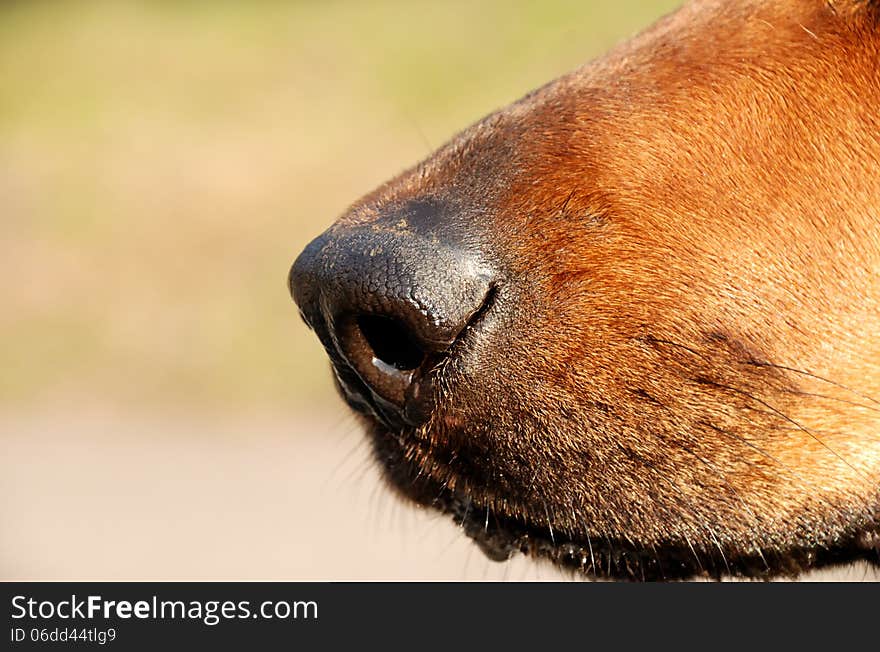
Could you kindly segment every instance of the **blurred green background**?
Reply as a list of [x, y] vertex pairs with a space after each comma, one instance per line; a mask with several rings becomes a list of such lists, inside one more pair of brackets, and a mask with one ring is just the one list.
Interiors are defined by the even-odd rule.
[[317, 342], [300, 322], [285, 287], [287, 269], [301, 248], [362, 194], [424, 156], [470, 122], [589, 59], [673, 7], [674, 2], [490, 1], [129, 2], [109, 0], [89, 2], [5, 2], [0, 5], [0, 209], [3, 221], [0, 260], [4, 291], [0, 323], [0, 409], [86, 403], [209, 411], [308, 408], [334, 404], [328, 372]]

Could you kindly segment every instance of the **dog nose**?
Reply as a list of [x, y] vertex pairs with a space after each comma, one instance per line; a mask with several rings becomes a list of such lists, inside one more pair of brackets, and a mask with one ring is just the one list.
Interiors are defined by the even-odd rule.
[[292, 266], [289, 278], [290, 291], [306, 323], [316, 332], [330, 356], [338, 382], [349, 403], [362, 410], [366, 409], [391, 426], [417, 425], [426, 418], [425, 392], [419, 382], [448, 354], [453, 344], [490, 302], [497, 277], [472, 245], [433, 229], [419, 228], [399, 216], [385, 223], [332, 227], [307, 246]]

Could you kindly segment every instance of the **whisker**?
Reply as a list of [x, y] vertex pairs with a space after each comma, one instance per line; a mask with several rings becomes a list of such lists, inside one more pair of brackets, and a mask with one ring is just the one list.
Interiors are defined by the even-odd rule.
[[729, 575], [731, 574], [731, 569], [728, 563], [725, 555], [721, 545], [716, 536], [713, 530], [710, 527], [709, 531], [710, 537], [711, 537], [721, 556], [723, 562]]
[[855, 473], [867, 479], [868, 476], [854, 467], [836, 451], [829, 446], [810, 430], [793, 419], [780, 410], [771, 405], [765, 401], [737, 388], [718, 383], [705, 378], [699, 378], [698, 382], [710, 385], [742, 395], [762, 405], [784, 420], [792, 424], [798, 429], [807, 434], [823, 447], [831, 453], [847, 466]]
[[464, 524], [467, 519], [473, 503], [470, 499], [468, 499], [464, 513], [459, 524], [459, 527], [464, 527]]
[[651, 549], [654, 554], [654, 557], [657, 564], [658, 569], [660, 573], [661, 579], [666, 580], [665, 571], [663, 570], [663, 566], [658, 552], [655, 545], [652, 542]]
[[[766, 361], [752, 360], [738, 361], [738, 364], [771, 368], [787, 371], [805, 376], [838, 387], [879, 406], [880, 400], [860, 392], [848, 386], [808, 371]], [[649, 336], [641, 339], [648, 343], [666, 344], [686, 351], [698, 357], [705, 358], [704, 354], [692, 348], [680, 343], [665, 339]], [[785, 390], [790, 392], [849, 403], [853, 405], [880, 412], [880, 407], [873, 407], [839, 398], [820, 394], [812, 394], [795, 390]]]
[[[719, 469], [680, 441], [670, 440], [661, 433], [657, 434], [666, 444], [670, 443], [694, 457], [716, 475], [723, 483], [751, 518], [753, 523], [758, 527], [759, 521], [755, 514]], [[694, 503], [678, 492], [678, 488], [672, 480], [660, 474], [662, 479], [678, 493], [680, 498], [684, 499], [691, 513], [699, 523], [709, 531], [711, 536], [715, 538], [714, 532], [705, 519], [694, 507]], [[675, 423], [676, 417], [675, 413], [662, 402], [652, 396], [646, 394], [647, 399], [667, 411]], [[689, 538], [685, 535], [685, 539], [693, 554], [701, 571], [706, 572]], [[729, 572], [729, 566], [722, 552], [722, 557]]]
[[[377, 467], [375, 461], [372, 457], [368, 456], [365, 459], [365, 463], [354, 466], [345, 476], [337, 480], [341, 485], [348, 486], [356, 485], [362, 483], [367, 474]], [[338, 477], [338, 472], [342, 470], [340, 467], [339, 471], [334, 472], [334, 476]], [[354, 450], [358, 450], [359, 447]]]
[[[671, 443], [688, 453], [700, 461], [705, 466], [711, 470], [724, 484], [751, 517], [754, 524], [758, 527], [759, 521], [754, 513], [721, 471], [710, 462], [681, 442], [672, 440]], [[675, 415], [672, 410], [663, 403], [655, 398], [651, 397], [652, 402], [653, 401], [672, 416], [674, 423]], [[667, 442], [671, 441], [661, 435], [662, 439]]]
[[544, 506], [545, 516], [547, 520], [547, 523], [551, 540], [554, 546], [556, 545], [555, 536], [546, 502], [542, 501]]
[[648, 336], [639, 339], [649, 344], [659, 343], [660, 344], [664, 344], [685, 350], [698, 357], [706, 357], [696, 350], [685, 345], [673, 341], [655, 337], [653, 336]]
[[334, 466], [330, 474], [329, 478], [336, 478], [337, 474], [341, 472], [342, 468], [357, 454], [363, 453], [363, 449], [369, 444], [368, 439], [364, 437], [359, 437], [353, 446], [342, 457]]
[[569, 204], [575, 193], [575, 190], [572, 190], [568, 195], [564, 201], [560, 209], [560, 214], [564, 214]]
[[431, 144], [425, 133], [416, 119], [409, 111], [403, 109], [402, 113], [406, 120], [417, 133], [428, 153], [432, 152], [435, 148]]
[[[813, 492], [800, 473], [760, 447], [754, 444], [745, 438], [733, 432], [715, 425], [707, 421], [703, 421], [702, 424], [721, 434], [726, 435], [743, 443], [777, 464], [785, 470], [797, 481], [801, 488], [811, 493]], [[834, 511], [838, 509], [832, 502], [820, 494], [818, 497], [829, 507]], [[777, 471], [776, 474], [780, 477], [785, 477]], [[750, 419], [746, 419], [750, 422], [754, 424]], [[775, 521], [775, 519], [770, 520]]]
[[450, 481], [453, 477], [451, 473], [440, 485], [438, 492], [430, 504], [437, 505], [447, 488]]
[[757, 546], [756, 549], [757, 553], [764, 565], [766, 571], [770, 571], [770, 567], [769, 564], [764, 556], [763, 552], [760, 547], [761, 546]]
[[[848, 386], [838, 382], [808, 371], [788, 366], [765, 361], [750, 359], [752, 360], [739, 361], [739, 364], [760, 367], [767, 367], [787, 371], [805, 376], [837, 387], [845, 390], [870, 402], [880, 406], [880, 400], [860, 392]], [[685, 345], [674, 341], [650, 336], [648, 336], [640, 339], [649, 344], [664, 344], [685, 350], [698, 357], [704, 358], [705, 355], [694, 349]]]
[[806, 376], [840, 388], [850, 392], [855, 395], [878, 405], [880, 405], [880, 401], [868, 395], [863, 394], [852, 388], [837, 382], [807, 371], [795, 368], [763, 361], [747, 361], [742, 363], [754, 366], [763, 367], [769, 367], [784, 370]]
[[588, 531], [585, 531], [586, 533], [591, 564], [591, 571], [595, 576], [595, 571], [596, 567], [594, 554], [590, 536]]
[[610, 576], [611, 574], [611, 567], [613, 555], [613, 549], [610, 538], [609, 538], [606, 533], [605, 537], [608, 548], [608, 552], [607, 555], [608, 559], [607, 570], [607, 575]]
[[524, 496], [527, 497], [531, 494], [536, 478], [537, 479], [539, 468], [536, 468], [529, 483]]
[[[697, 459], [705, 466], [711, 470], [722, 482], [751, 518], [753, 525], [760, 528], [760, 522], [753, 511], [740, 495], [736, 489], [727, 479], [724, 473], [710, 462], [680, 442], [672, 442], [677, 446]], [[704, 519], [700, 518], [706, 528], [714, 540], [715, 536], [714, 532]], [[727, 562], [722, 551], [722, 559], [727, 567]]]
[[785, 391], [797, 395], [832, 400], [880, 413], [880, 407], [875, 407], [833, 396], [790, 389], [786, 389]]
[[685, 534], [684, 536], [685, 540], [693, 555], [701, 572], [705, 573], [705, 569], [704, 569], [701, 561], [697, 553], [688, 536]]
[[717, 432], [728, 436], [737, 440], [751, 448], [790, 472], [794, 473], [794, 471], [774, 456], [755, 444], [751, 442], [747, 439], [733, 432], [720, 427], [708, 421], [701, 421], [700, 424], [708, 427]]

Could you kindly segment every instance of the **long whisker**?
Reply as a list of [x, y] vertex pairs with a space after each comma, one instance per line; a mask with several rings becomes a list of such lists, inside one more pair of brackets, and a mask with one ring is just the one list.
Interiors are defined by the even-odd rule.
[[[849, 392], [879, 406], [880, 400], [860, 392], [848, 386], [808, 371], [765, 361], [753, 360], [738, 361], [738, 364], [779, 369], [802, 375], [834, 386]], [[649, 336], [641, 339], [648, 343], [666, 344], [686, 351], [698, 357], [706, 357], [698, 351], [681, 343], [665, 339]], [[812, 394], [795, 390], [786, 390], [795, 393], [840, 401], [880, 412], [880, 407], [872, 407], [856, 402], [852, 402], [835, 397], [818, 394]]]
[[544, 509], [548, 527], [551, 540], [554, 546], [556, 545], [555, 537], [553, 528], [550, 516], [546, 502], [543, 502]]
[[698, 378], [697, 381], [701, 383], [706, 384], [730, 391], [746, 397], [762, 405], [778, 416], [782, 419], [792, 424], [799, 430], [803, 431], [847, 466], [855, 473], [867, 479], [868, 476], [854, 467], [836, 451], [820, 439], [815, 433], [770, 404], [765, 401], [737, 388], [726, 385], [704, 378]]
[[539, 472], [539, 468], [536, 468], [528, 485], [526, 491], [524, 495], [526, 497], [530, 496], [532, 491]]
[[368, 439], [364, 437], [358, 437], [357, 441], [349, 449], [334, 466], [329, 476], [331, 478], [336, 478], [338, 474], [342, 471], [343, 467], [352, 460], [355, 455], [364, 454], [364, 449], [368, 447], [369, 443]]
[[836, 401], [876, 412], [880, 413], [880, 407], [875, 407], [854, 401], [850, 401], [845, 399], [833, 396], [790, 389], [786, 389], [787, 392], [801, 396], [805, 396]]
[[[757, 526], [759, 522], [756, 515], [720, 470], [707, 460], [690, 448], [681, 442], [669, 439], [661, 434], [659, 435], [666, 443], [670, 443], [694, 457], [716, 475], [724, 484], [750, 517], [753, 523]], [[693, 502], [686, 500], [691, 512], [709, 533], [719, 550], [726, 568], [730, 573], [730, 567], [713, 530], [693, 507]], [[666, 411], [675, 419], [675, 415], [671, 409], [655, 397], [645, 394], [646, 398]], [[685, 534], [685, 539], [694, 556], [701, 571], [706, 572], [689, 538]], [[668, 478], [661, 476], [675, 491], [679, 488]]]
[[843, 389], [880, 406], [880, 401], [868, 395], [859, 392], [852, 388], [835, 381], [823, 377], [813, 373], [795, 368], [763, 361], [748, 361], [741, 363], [754, 366], [763, 367], [769, 367], [784, 370], [809, 377]]
[[463, 527], [466, 521], [471, 509], [473, 503], [471, 500], [467, 500], [466, 509], [465, 507], [464, 513], [459, 524], [460, 527]]
[[587, 538], [589, 552], [590, 554], [591, 567], [591, 571], [595, 574], [596, 564], [595, 566], [595, 561], [592, 544], [591, 543], [591, 539], [589, 535], [589, 532], [585, 530]]
[[770, 569], [769, 563], [767, 561], [759, 545], [756, 548], [758, 555], [761, 559], [765, 567], [765, 570], [769, 571]]
[[[672, 440], [671, 443], [688, 453], [700, 461], [704, 465], [717, 475], [752, 518], [755, 525], [758, 525], [759, 521], [754, 513], [749, 507], [736, 490], [729, 482], [724, 474], [710, 462], [684, 444], [678, 441]], [[660, 401], [653, 397], [649, 399], [655, 403], [670, 414], [673, 419], [676, 417], [673, 411]], [[663, 437], [664, 441], [670, 442], [669, 438]]]
[[613, 556], [613, 548], [610, 539], [606, 533], [605, 538], [608, 547], [607, 560], [607, 575], [610, 576], [611, 574], [611, 567]]
[[[802, 488], [808, 492], [813, 492], [805, 481], [802, 475], [794, 469], [766, 451], [743, 437], [733, 432], [715, 425], [705, 420], [702, 424], [719, 433], [730, 437], [743, 443], [777, 464], [785, 470], [799, 483]], [[838, 509], [832, 502], [820, 494], [819, 498], [829, 507], [834, 511]], [[776, 474], [783, 478], [782, 474], [776, 471]], [[750, 422], [753, 423], [750, 419], [746, 419]]]
[[713, 530], [709, 527], [709, 534], [718, 550], [720, 554], [728, 574], [731, 574], [731, 569], [728, 563], [722, 547], [715, 534]]
[[685, 534], [684, 536], [685, 540], [693, 555], [701, 571], [701, 572], [705, 573], [705, 569], [704, 569], [701, 561], [697, 553], [688, 536]]
[[665, 581], [666, 577], [665, 574], [660, 557], [655, 545], [652, 542], [651, 549], [654, 554], [654, 556], [661, 578]]
[[701, 421], [700, 424], [704, 425], [717, 432], [728, 436], [742, 443], [789, 471], [796, 475], [794, 471], [777, 458], [747, 439], [733, 432], [718, 426], [708, 421]]

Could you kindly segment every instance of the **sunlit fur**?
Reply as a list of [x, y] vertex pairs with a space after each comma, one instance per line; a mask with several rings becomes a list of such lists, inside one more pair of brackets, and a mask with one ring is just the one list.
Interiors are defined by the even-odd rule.
[[373, 445], [392, 485], [408, 497], [450, 512], [490, 555], [501, 558], [518, 551], [546, 556], [594, 575], [644, 579], [736, 574], [764, 577], [858, 559], [879, 562], [880, 523], [880, 7], [870, 3], [806, 1], [693, 2], [610, 53], [473, 125], [428, 159], [357, 203], [340, 222], [363, 222], [409, 201], [430, 199], [451, 208], [503, 274], [492, 305], [428, 379], [441, 398], [428, 424], [413, 432], [391, 433], [372, 423]]

